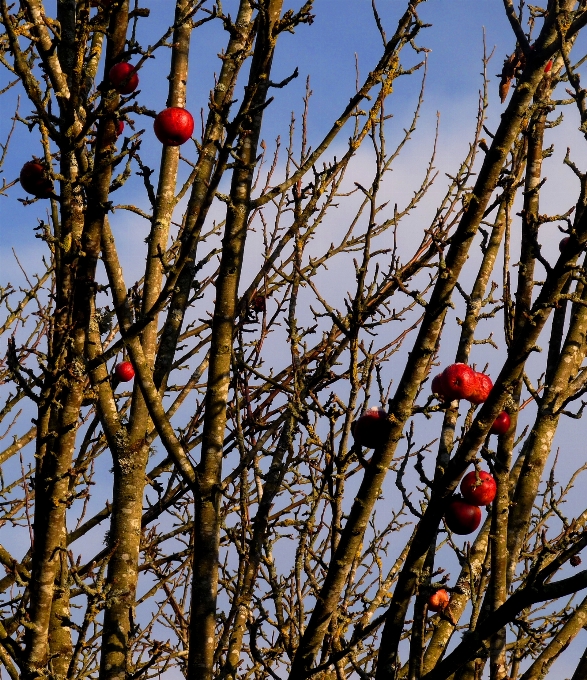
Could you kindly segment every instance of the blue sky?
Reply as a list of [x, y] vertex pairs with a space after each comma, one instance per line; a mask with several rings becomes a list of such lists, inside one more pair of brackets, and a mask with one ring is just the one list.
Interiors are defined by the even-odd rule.
[[[310, 112], [310, 142], [317, 142], [354, 93], [356, 52], [362, 79], [377, 61], [381, 52], [381, 40], [372, 17], [369, 0], [318, 0], [315, 9], [316, 19], [312, 26], [300, 25], [295, 36], [285, 33], [278, 46], [274, 70], [274, 80], [284, 78], [298, 66], [301, 75], [285, 89], [274, 91], [275, 99], [265, 117], [263, 136], [269, 141], [279, 135], [286, 136], [291, 110], [300, 112], [306, 77], [310, 76], [313, 94]], [[431, 0], [420, 7], [421, 18], [433, 26], [422, 31], [416, 42], [430, 49], [425, 107], [420, 124], [424, 135], [435, 124], [437, 110], [441, 113], [441, 138], [452, 139], [464, 125], [470, 129], [471, 111], [475, 110], [482, 51], [482, 26], [486, 27], [488, 46], [498, 45], [489, 73], [499, 73], [504, 54], [511, 50], [514, 43], [499, 0], [455, 0], [451, 2]], [[200, 108], [207, 106], [207, 96], [219, 67], [218, 53], [224, 44], [226, 35], [218, 24], [197, 30], [192, 41], [187, 106], [198, 120]], [[5, 245], [33, 245], [30, 226], [34, 221], [33, 215], [43, 216], [45, 205], [37, 204], [24, 210], [13, 198], [25, 196], [18, 185], [11, 190], [11, 200], [3, 199], [1, 227]], [[155, 60], [149, 61], [141, 73], [140, 103], [156, 110], [164, 109], [166, 97], [165, 73], [168, 66], [169, 52], [161, 49]], [[13, 138], [12, 150], [2, 171], [2, 177], [9, 181], [17, 177], [23, 162], [39, 152], [38, 138], [20, 123]], [[143, 43], [153, 43], [171, 18], [172, 3], [161, 0], [148, 0], [142, 3], [151, 9], [151, 18], [140, 23], [139, 38]], [[404, 78], [399, 80], [389, 105], [401, 126], [408, 120], [419, 85], [419, 78]], [[379, 0], [378, 8], [388, 35], [392, 34], [404, 4], [403, 0]], [[1, 99], [0, 140], [4, 140], [10, 127], [17, 92], [15, 88]], [[138, 118], [137, 129], [147, 128], [142, 152], [159, 149], [151, 130], [152, 119]], [[234, 14], [236, 1], [224, 1], [224, 12]], [[406, 49], [407, 67], [415, 63], [414, 54]], [[27, 102], [22, 100], [20, 114], [26, 116], [29, 112]], [[6, 249], [2, 249], [2, 264], [12, 270], [6, 259]], [[3, 69], [0, 82], [6, 83], [8, 74]], [[444, 151], [446, 157], [454, 154], [450, 145]], [[497, 86], [495, 80], [492, 94], [496, 97]]]
[[[495, 45], [495, 54], [489, 66], [491, 105], [488, 127], [495, 127], [502, 106], [498, 103], [496, 74], [500, 72], [504, 56], [511, 52], [515, 43], [500, 0], [429, 0], [420, 6], [420, 16], [430, 27], [422, 30], [416, 41], [419, 46], [429, 49], [425, 99], [417, 132], [407, 153], [402, 156], [395, 175], [398, 202], [413, 189], [415, 174], [430, 153], [438, 113], [440, 117], [439, 151], [436, 164], [440, 171], [453, 171], [465, 152], [473, 128], [481, 77], [483, 27], [489, 53]], [[358, 60], [361, 81], [376, 63], [382, 51], [381, 38], [373, 20], [370, 0], [317, 0], [314, 25], [298, 27], [295, 35], [284, 34], [278, 43], [273, 74], [277, 82], [299, 68], [299, 77], [286, 88], [272, 91], [275, 99], [265, 114], [263, 136], [270, 148], [278, 135], [286, 141], [291, 111], [300, 119], [307, 75], [313, 92], [309, 115], [309, 143], [315, 146], [355, 92], [355, 53]], [[33, 226], [46, 216], [47, 201], [24, 207], [14, 199], [26, 196], [18, 183], [10, 191], [10, 198], [0, 197], [0, 230], [3, 246], [0, 252], [0, 281], [18, 284], [22, 279], [10, 249], [14, 246], [27, 262], [39, 257], [44, 247], [35, 237]], [[226, 34], [217, 21], [195, 31], [191, 44], [187, 107], [194, 115], [199, 130], [200, 109], [206, 111], [208, 95], [220, 63], [217, 55], [225, 44]], [[170, 51], [163, 49], [141, 71], [139, 103], [157, 111], [164, 108], [167, 94], [166, 75]], [[420, 75], [399, 78], [385, 110], [395, 116], [388, 128], [391, 141], [409, 123], [420, 87]], [[0, 181], [17, 179], [22, 163], [41, 152], [38, 137], [18, 123]], [[153, 44], [171, 20], [172, 4], [163, 0], [146, 0], [143, 4], [151, 9], [151, 18], [140, 21], [138, 36], [142, 44]], [[152, 118], [136, 116], [136, 129], [146, 129], [141, 153], [150, 167], [157, 167], [160, 147], [152, 131]], [[392, 35], [405, 4], [403, 0], [379, 0], [377, 6], [388, 37]], [[14, 88], [0, 99], [0, 141], [5, 139], [11, 126], [18, 90]], [[145, 192], [140, 179], [133, 177], [126, 187], [113, 196], [116, 202], [146, 204]], [[139, 233], [144, 239], [146, 225], [122, 213], [113, 218], [113, 228], [125, 224], [131, 231], [120, 235], [133, 241]], [[407, 68], [423, 58], [406, 49], [403, 53], [403, 65]], [[224, 12], [235, 15], [237, 0], [225, 0]], [[346, 138], [343, 132], [333, 146], [332, 155], [345, 146]], [[28, 103], [22, 98], [20, 116], [30, 114]], [[195, 149], [185, 146], [181, 151], [194, 160]], [[8, 73], [3, 69], [0, 83], [8, 82]], [[143, 258], [134, 250], [129, 256]], [[47, 2], [49, 14], [52, 2]]]

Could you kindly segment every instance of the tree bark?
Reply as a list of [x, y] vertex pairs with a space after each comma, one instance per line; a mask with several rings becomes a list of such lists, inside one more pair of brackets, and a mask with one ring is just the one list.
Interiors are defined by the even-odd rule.
[[232, 355], [234, 323], [237, 307], [237, 297], [246, 240], [246, 233], [250, 207], [250, 198], [262, 122], [276, 40], [273, 29], [281, 13], [282, 0], [266, 0], [259, 8], [257, 38], [246, 95], [250, 97], [250, 113], [243, 123], [237, 149], [238, 162], [233, 174], [219, 271], [216, 286], [216, 298], [212, 327], [201, 458], [199, 466], [198, 485], [195, 501], [194, 548], [188, 675], [198, 680], [212, 680], [213, 673], [220, 524], [220, 488], [224, 437]]
[[[112, 551], [108, 566], [107, 583], [110, 593], [104, 616], [102, 651], [100, 667], [100, 680], [123, 680], [129, 671], [129, 647], [134, 621], [134, 607], [138, 577], [141, 525], [146, 469], [151, 441], [148, 432], [153, 429], [147, 406], [142, 396], [139, 381], [135, 381], [128, 433], [124, 427], [116, 427], [115, 441], [110, 446], [114, 461], [114, 486], [112, 511], [109, 535], [109, 545]], [[144, 315], [153, 306], [161, 291], [163, 272], [162, 253], [166, 252], [171, 219], [176, 202], [175, 192], [180, 147], [163, 145], [159, 181], [151, 231], [148, 240], [147, 264], [143, 289], [142, 311]], [[191, 6], [191, 0], [177, 0], [175, 11], [175, 26], [172, 44], [168, 107], [185, 107], [189, 49], [191, 26], [184, 19]], [[156, 314], [140, 336], [145, 359], [150, 366], [154, 364], [157, 345], [158, 318]]]

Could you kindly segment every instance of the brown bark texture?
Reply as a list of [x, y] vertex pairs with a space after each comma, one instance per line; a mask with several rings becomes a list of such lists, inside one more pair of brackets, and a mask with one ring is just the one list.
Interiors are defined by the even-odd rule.
[[[194, 680], [541, 680], [573, 673], [573, 680], [586, 678], [587, 572], [580, 558], [587, 543], [582, 416], [587, 400], [587, 177], [581, 145], [587, 143], [587, 63], [580, 48], [587, 21], [587, 0], [547, 0], [545, 7], [495, 0], [486, 3], [503, 19], [505, 54], [493, 54], [480, 36], [479, 97], [458, 152], [445, 159], [441, 123], [427, 158], [411, 150], [425, 118], [437, 12], [456, 10], [420, 0], [321, 3], [305, 0], [179, 0], [155, 3], [136, 0], [0, 0], [0, 94], [4, 115], [0, 135], [0, 196], [20, 234], [0, 273], [0, 522], [0, 674], [15, 680], [132, 680], [185, 677]], [[306, 74], [297, 63], [310, 43], [317, 56], [341, 20], [351, 32], [369, 21], [368, 59], [339, 43], [355, 69], [347, 81], [337, 56]], [[483, 472], [495, 482], [495, 497], [481, 499]], [[329, 91], [313, 70], [327, 65]], [[479, 519], [473, 530], [456, 507]], [[456, 388], [445, 368], [461, 374]]]

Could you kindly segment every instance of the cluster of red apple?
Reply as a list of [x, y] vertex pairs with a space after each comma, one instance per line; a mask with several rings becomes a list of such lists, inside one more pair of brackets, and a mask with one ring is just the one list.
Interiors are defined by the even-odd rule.
[[[445, 514], [445, 520], [447, 525], [454, 533], [462, 535], [471, 533], [477, 529], [481, 521], [481, 515], [480, 506], [485, 506], [493, 501], [496, 491], [496, 484], [494, 479], [489, 473], [482, 471], [478, 472], [472, 471], [463, 478], [460, 489], [462, 496], [455, 496], [449, 501]], [[352, 433], [355, 441], [362, 446], [369, 448], [376, 448], [385, 444], [388, 426], [384, 408], [372, 407], [363, 413], [359, 419], [353, 424]]]
[[[496, 482], [489, 473], [481, 471], [478, 473], [472, 472], [465, 476], [461, 484], [462, 497], [456, 496], [450, 500], [445, 513], [446, 524], [455, 534], [467, 534], [477, 529], [481, 520], [481, 512], [479, 507], [491, 503], [496, 494]], [[479, 373], [462, 363], [456, 363], [449, 366], [432, 380], [432, 391], [444, 400], [465, 399], [474, 404], [479, 404], [486, 401], [493, 387], [490, 377], [483, 373]], [[503, 410], [495, 420], [490, 430], [491, 434], [503, 435], [510, 429], [510, 416]]]
[[[473, 470], [462, 479], [460, 489], [462, 496], [455, 496], [450, 499], [445, 514], [445, 522], [452, 532], [462, 535], [470, 533], [478, 528], [481, 521], [481, 513], [480, 506], [486, 506], [494, 500], [497, 490], [496, 481], [489, 472]], [[438, 589], [428, 598], [428, 610], [435, 612], [443, 611], [448, 605], [450, 600], [448, 592], [444, 589]]]
[[[481, 521], [481, 507], [491, 503], [495, 497], [497, 489], [496, 481], [489, 472], [473, 470], [464, 477], [460, 486], [461, 495], [453, 496], [448, 502], [444, 517], [447, 527], [454, 533], [461, 535], [469, 534], [477, 529]], [[449, 366], [432, 380], [432, 391], [444, 400], [466, 399], [475, 404], [480, 404], [487, 400], [493, 387], [490, 377], [483, 373], [476, 372], [464, 363], [457, 363]], [[353, 437], [356, 443], [367, 448], [375, 448], [385, 445], [388, 429], [387, 414], [383, 408], [374, 406], [368, 409], [353, 423], [352, 430]], [[447, 607], [450, 599], [446, 590], [438, 589], [428, 599], [428, 608], [432, 611], [441, 611]], [[504, 434], [510, 429], [510, 416], [503, 410], [492, 425], [490, 432], [496, 434]]]
[[495, 497], [497, 488], [496, 482], [491, 474], [487, 472], [474, 470], [467, 474], [461, 482], [460, 489], [462, 496], [455, 496], [450, 499], [445, 514], [445, 520], [447, 525], [454, 533], [462, 535], [471, 533], [477, 529], [481, 521], [481, 513], [480, 506], [485, 506], [491, 503]]
[[[194, 121], [192, 116], [186, 109], [179, 107], [170, 107], [160, 112], [156, 117], [154, 123], [154, 132], [161, 143], [170, 146], [178, 146], [186, 142], [192, 136], [194, 128]], [[109, 72], [109, 79], [112, 85], [120, 94], [127, 95], [135, 91], [139, 83], [139, 78], [135, 68], [129, 62], [120, 62], [112, 67]]]
[[475, 404], [483, 403], [488, 397], [491, 391], [493, 384], [489, 376], [483, 373], [476, 372], [467, 365], [463, 363], [455, 363], [447, 367], [442, 373], [435, 376], [432, 382], [432, 391], [439, 396], [450, 401], [457, 399], [465, 399]]
[[[178, 107], [170, 107], [160, 112], [156, 117], [154, 123], [154, 132], [161, 143], [170, 146], [179, 146], [191, 138], [194, 128], [194, 121], [192, 116], [186, 109]], [[24, 190], [37, 198], [46, 199], [53, 196], [53, 182], [49, 176], [47, 167], [39, 160], [35, 159], [24, 164], [20, 173], [20, 183]], [[112, 85], [120, 94], [130, 94], [135, 91], [139, 83], [139, 78], [135, 68], [127, 62], [120, 62], [112, 67], [109, 72], [109, 78]], [[116, 133], [119, 137], [124, 129], [124, 120], [116, 120]]]
[[[465, 399], [474, 404], [480, 404], [486, 401], [493, 387], [493, 384], [490, 377], [483, 373], [477, 372], [464, 363], [456, 363], [449, 366], [432, 380], [432, 392], [445, 401], [452, 401], [456, 399]], [[490, 434], [503, 435], [510, 429], [510, 418], [506, 411], [502, 411], [495, 420], [490, 430]]]

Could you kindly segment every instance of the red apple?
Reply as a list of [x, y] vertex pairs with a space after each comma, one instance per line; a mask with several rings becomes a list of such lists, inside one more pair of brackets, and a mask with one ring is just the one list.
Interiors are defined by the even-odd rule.
[[126, 361], [116, 365], [114, 373], [120, 382], [128, 382], [134, 378], [135, 372], [131, 362]]
[[154, 132], [161, 143], [171, 146], [178, 146], [186, 142], [192, 135], [194, 128], [194, 121], [192, 116], [186, 109], [178, 107], [171, 107], [162, 111], [156, 116], [154, 124]]
[[570, 237], [564, 237], [559, 243], [559, 251], [562, 253], [565, 248], [570, 241]]
[[119, 137], [122, 133], [124, 129], [125, 125], [124, 121], [122, 120], [117, 120], [115, 124], [116, 128], [116, 136]]
[[38, 198], [49, 198], [53, 193], [53, 185], [52, 181], [47, 175], [46, 167], [38, 161], [34, 160], [24, 164], [20, 172], [20, 183], [24, 190], [29, 193]]
[[483, 506], [487, 505], [493, 501], [496, 495], [497, 487], [495, 480], [491, 474], [485, 471], [478, 472], [474, 470], [465, 475], [459, 487], [465, 501], [477, 506]]
[[490, 434], [505, 435], [509, 429], [511, 421], [508, 412], [502, 411], [497, 417], [494, 422], [490, 429]]
[[469, 397], [469, 401], [474, 404], [480, 404], [486, 401], [493, 387], [493, 384], [490, 377], [483, 373], [476, 373], [475, 375], [476, 385], [473, 394]]
[[469, 366], [463, 363], [456, 363], [447, 367], [442, 374], [444, 393], [447, 399], [451, 400], [458, 399], [469, 399], [476, 388], [476, 374]]
[[369, 448], [377, 448], [385, 443], [388, 429], [387, 414], [383, 408], [379, 408], [374, 406], [365, 411], [353, 425], [352, 430], [353, 437], [355, 441], [362, 446]]
[[435, 376], [432, 381], [431, 384], [432, 393], [436, 395], [443, 400], [445, 399], [444, 392], [444, 387], [443, 374], [441, 373]]
[[109, 72], [109, 79], [112, 85], [120, 94], [126, 95], [135, 91], [139, 83], [139, 77], [134, 67], [129, 62], [120, 62], [112, 67]]
[[460, 496], [455, 496], [448, 503], [445, 513], [445, 522], [449, 529], [456, 534], [463, 535], [471, 533], [477, 529], [481, 521], [481, 511], [479, 507], [466, 502]]
[[448, 605], [450, 600], [449, 595], [445, 589], [439, 589], [431, 595], [428, 600], [428, 610], [435, 612], [443, 611]]

